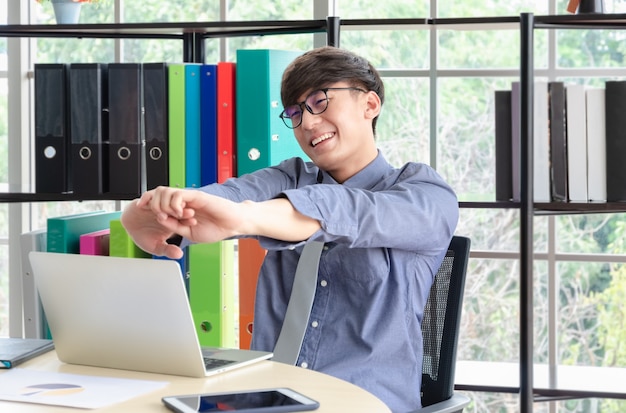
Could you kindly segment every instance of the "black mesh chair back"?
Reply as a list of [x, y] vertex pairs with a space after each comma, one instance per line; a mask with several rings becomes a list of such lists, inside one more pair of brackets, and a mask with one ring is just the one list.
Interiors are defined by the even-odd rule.
[[448, 251], [437, 273], [426, 304], [422, 326], [424, 354], [422, 371], [421, 400], [424, 407], [451, 398], [453, 394], [457, 344], [458, 340], [465, 278], [470, 248], [470, 238], [454, 236], [452, 240]]

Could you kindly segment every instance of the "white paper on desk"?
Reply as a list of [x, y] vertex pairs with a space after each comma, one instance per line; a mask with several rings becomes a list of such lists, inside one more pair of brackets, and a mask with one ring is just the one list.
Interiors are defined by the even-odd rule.
[[98, 408], [121, 402], [164, 387], [168, 382], [89, 376], [32, 370], [21, 368], [15, 368], [0, 374], [0, 400], [75, 407], [80, 408]]

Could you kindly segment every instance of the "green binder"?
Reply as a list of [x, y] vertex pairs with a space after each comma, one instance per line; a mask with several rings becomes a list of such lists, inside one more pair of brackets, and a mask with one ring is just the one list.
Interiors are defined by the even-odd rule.
[[80, 235], [91, 232], [108, 228], [112, 220], [119, 219], [121, 215], [120, 211], [111, 212], [99, 211], [64, 216], [48, 218], [47, 223], [47, 252], [70, 253], [74, 253], [78, 254], [80, 251]]
[[184, 188], [186, 184], [186, 165], [185, 160], [186, 154], [185, 137], [186, 133], [185, 124], [185, 64], [170, 64], [168, 67], [168, 144], [169, 166], [169, 186], [180, 188]]
[[228, 240], [209, 244], [193, 244], [188, 247], [188, 262], [190, 306], [201, 346], [211, 346], [232, 348], [236, 347], [235, 320], [235, 296], [234, 258], [235, 240]]
[[297, 143], [292, 130], [285, 126], [279, 116], [283, 109], [280, 97], [280, 86], [282, 75], [288, 64], [301, 54], [301, 52], [280, 50], [261, 49], [257, 50], [237, 50], [236, 79], [236, 128], [237, 150], [237, 172], [238, 176], [269, 166], [275, 165], [286, 159], [297, 156], [309, 160]]
[[120, 219], [110, 221], [109, 250], [109, 255], [117, 257], [144, 258], [152, 257], [152, 255], [140, 249], [131, 238], [126, 230], [122, 225]]

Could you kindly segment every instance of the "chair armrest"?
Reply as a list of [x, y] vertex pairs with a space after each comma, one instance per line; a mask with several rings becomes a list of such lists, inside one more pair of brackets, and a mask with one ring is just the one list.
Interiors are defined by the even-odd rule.
[[458, 413], [462, 411], [471, 401], [468, 397], [461, 393], [455, 392], [450, 399], [430, 405], [414, 411], [410, 413]]

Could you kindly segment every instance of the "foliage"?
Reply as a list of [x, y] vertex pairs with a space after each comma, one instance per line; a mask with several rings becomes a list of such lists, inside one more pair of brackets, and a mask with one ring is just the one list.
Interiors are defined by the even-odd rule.
[[[82, 3], [95, 3], [101, 1], [99, 0], [72, 0], [73, 2]], [[51, 2], [51, 0], [36, 0], [36, 2], [41, 4], [47, 2]]]

